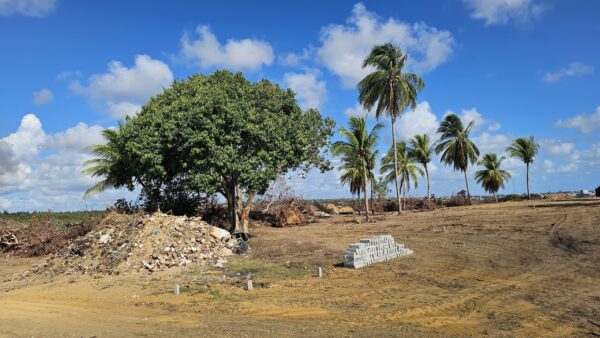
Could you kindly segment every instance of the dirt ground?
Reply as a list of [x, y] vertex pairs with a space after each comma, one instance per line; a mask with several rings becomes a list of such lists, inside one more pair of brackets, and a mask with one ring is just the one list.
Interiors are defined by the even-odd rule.
[[[108, 276], [14, 276], [38, 260], [0, 257], [0, 336], [15, 337], [33, 336], [37, 337], [198, 336], [256, 336], [271, 337], [294, 336], [367, 336], [371, 337], [426, 336], [504, 336], [541, 337], [600, 336], [600, 199], [563, 201], [512, 202], [407, 213], [401, 216], [379, 214], [375, 223], [356, 223], [357, 216], [336, 216], [300, 228], [255, 228], [249, 256], [232, 258], [226, 271], [177, 270], [155, 274]], [[399, 242], [414, 250], [415, 254], [355, 270], [340, 267], [341, 256], [347, 246], [361, 237], [390, 233]], [[247, 292], [242, 286], [248, 272], [252, 273], [255, 289]], [[324, 278], [313, 277], [316, 266], [324, 267]], [[182, 288], [181, 296], [173, 295], [172, 288], [178, 282]]]

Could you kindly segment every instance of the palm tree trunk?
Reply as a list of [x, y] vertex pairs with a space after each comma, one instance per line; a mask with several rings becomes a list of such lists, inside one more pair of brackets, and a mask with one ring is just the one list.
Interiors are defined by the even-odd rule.
[[497, 194], [495, 191], [494, 194], [493, 193], [495, 200], [496, 201], [494, 202], [499, 203], [498, 201]]
[[427, 180], [427, 192], [428, 208], [431, 209], [430, 189], [430, 181], [427, 164], [425, 162], [424, 167], [425, 171]]
[[396, 192], [398, 204], [398, 215], [400, 215], [402, 211], [401, 200], [400, 191], [400, 187], [398, 173], [398, 165], [397, 150], [397, 146], [395, 136], [395, 118], [396, 117], [392, 116], [392, 139], [394, 151], [394, 173], [396, 189]]
[[363, 187], [364, 193], [365, 212], [365, 216], [367, 223], [369, 220], [369, 205], [367, 187], [368, 183], [368, 179], [366, 165], [364, 161], [363, 162], [363, 169], [364, 183]]
[[463, 171], [466, 184], [467, 194], [468, 204], [471, 205], [471, 197], [470, 193], [469, 184], [467, 176], [467, 171], [466, 169]]
[[529, 180], [529, 163], [526, 163], [526, 177], [527, 191], [528, 199], [531, 200]]
[[357, 193], [359, 203], [358, 204], [358, 213], [359, 217], [361, 215], [360, 204], [361, 195], [360, 194], [360, 187], [358, 190], [358, 195]]
[[374, 200], [374, 185], [372, 181], [370, 186], [371, 188], [371, 209], [372, 215], [375, 215]]

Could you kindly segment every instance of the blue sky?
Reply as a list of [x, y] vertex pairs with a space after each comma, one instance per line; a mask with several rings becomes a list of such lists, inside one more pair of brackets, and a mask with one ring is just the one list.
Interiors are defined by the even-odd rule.
[[[0, 210], [70, 210], [102, 207], [121, 195], [133, 198], [133, 194], [121, 191], [109, 191], [83, 202], [82, 193], [94, 180], [80, 175], [82, 161], [91, 158], [85, 147], [102, 142], [101, 130], [115, 125], [126, 114], [134, 114], [147, 100], [172, 82], [198, 72], [207, 73], [223, 68], [243, 72], [251, 81], [266, 78], [295, 90], [302, 107], [316, 107], [343, 127], [349, 115], [366, 113], [358, 106], [355, 84], [365, 73], [359, 63], [374, 44], [391, 41], [410, 54], [409, 70], [419, 73], [426, 83], [415, 112], [407, 112], [399, 122], [398, 137], [406, 138], [418, 133], [430, 133], [434, 139], [436, 125], [450, 110], [468, 121], [477, 121], [473, 137], [483, 152], [501, 153], [514, 137], [534, 135], [543, 148], [532, 169], [532, 190], [539, 191], [590, 189], [600, 184], [597, 179], [600, 160], [600, 79], [597, 61], [600, 57], [599, 1], [512, 0], [356, 1], [246, 2], [130, 1], [0, 0], [0, 182]], [[312, 172], [305, 180], [291, 175], [290, 183], [298, 194], [308, 198], [349, 196], [344, 187], [339, 187], [337, 171], [322, 174]], [[463, 176], [440, 164], [436, 157], [432, 170], [432, 191], [437, 194], [451, 194], [463, 188]], [[513, 176], [503, 193], [524, 192], [524, 166], [512, 158], [503, 163]], [[387, 149], [391, 139], [388, 120], [383, 120], [387, 127], [382, 133], [381, 150]], [[424, 193], [424, 180], [418, 189], [411, 189], [411, 195]], [[476, 186], [473, 193], [483, 193]]]

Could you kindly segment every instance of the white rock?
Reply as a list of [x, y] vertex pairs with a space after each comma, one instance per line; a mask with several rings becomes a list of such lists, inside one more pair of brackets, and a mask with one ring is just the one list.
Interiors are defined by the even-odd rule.
[[108, 243], [110, 240], [110, 236], [106, 234], [100, 236], [99, 243], [104, 244]]
[[222, 239], [224, 238], [227, 239], [231, 237], [231, 234], [226, 230], [216, 227], [212, 227], [211, 231], [210, 229], [210, 234], [217, 239], [221, 240]]

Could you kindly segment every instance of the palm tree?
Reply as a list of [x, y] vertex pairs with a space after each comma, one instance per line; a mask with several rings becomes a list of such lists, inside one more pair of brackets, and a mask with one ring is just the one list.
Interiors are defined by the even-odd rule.
[[[410, 155], [405, 142], [399, 141], [396, 145], [391, 147], [382, 159], [381, 167], [380, 170], [382, 174], [387, 174], [386, 177], [387, 182], [391, 182], [397, 179], [400, 183], [400, 191], [404, 190], [405, 193], [410, 190], [411, 178], [416, 189], [418, 186], [418, 181], [417, 174], [423, 176], [424, 174], [423, 170], [419, 167], [414, 158]], [[395, 166], [394, 159], [397, 158], [398, 166]], [[394, 152], [396, 149], [396, 156], [394, 156]], [[401, 205], [399, 203], [399, 209], [401, 209]], [[397, 171], [393, 169], [397, 167]], [[394, 173], [398, 172], [398, 176]]]
[[509, 180], [511, 176], [510, 173], [504, 170], [500, 169], [501, 164], [505, 157], [498, 159], [496, 154], [490, 153], [484, 155], [482, 160], [477, 163], [485, 168], [485, 169], [477, 171], [475, 174], [476, 181], [480, 184], [485, 191], [493, 194], [496, 202], [498, 204], [497, 193], [500, 188], [504, 188], [505, 182]]
[[430, 208], [430, 179], [428, 171], [428, 163], [431, 162], [433, 151], [430, 141], [430, 137], [426, 133], [421, 135], [416, 135], [409, 141], [410, 145], [409, 154], [419, 163], [423, 166], [427, 180], [427, 195], [428, 205]]
[[128, 162], [126, 158], [126, 152], [123, 148], [119, 138], [124, 126], [120, 122], [118, 129], [105, 129], [102, 133], [107, 142], [102, 145], [96, 145], [89, 147], [92, 152], [100, 157], [84, 161], [83, 166], [86, 167], [81, 174], [89, 175], [93, 177], [103, 177], [103, 179], [91, 187], [85, 192], [84, 197], [85, 198], [110, 188], [117, 188], [123, 186], [130, 186], [131, 184], [127, 178]]
[[530, 191], [529, 176], [529, 168], [530, 164], [534, 163], [534, 158], [538, 153], [540, 148], [539, 144], [535, 143], [533, 135], [528, 138], [521, 137], [513, 141], [513, 143], [506, 150], [511, 157], [517, 157], [523, 161], [526, 165], [526, 179], [527, 191], [528, 199], [531, 199]]
[[[403, 69], [408, 59], [408, 55], [402, 53], [401, 49], [391, 44], [376, 45], [363, 62], [363, 68], [372, 67], [376, 68], [358, 83], [359, 101], [367, 111], [376, 106], [376, 115], [378, 119], [385, 115], [391, 117], [392, 133], [392, 143], [396, 147], [395, 130], [395, 122], [401, 115], [406, 108], [415, 109], [417, 96], [424, 86], [423, 80], [414, 73], [404, 73]], [[399, 182], [396, 178], [396, 194], [400, 207], [400, 187]], [[394, 151], [394, 166], [398, 169], [398, 160], [395, 155], [398, 151]], [[400, 208], [398, 214], [402, 213]]]
[[469, 137], [469, 135], [475, 122], [471, 121], [465, 129], [463, 123], [457, 115], [453, 114], [448, 114], [439, 126], [437, 132], [441, 134], [440, 138], [436, 143], [435, 150], [437, 154], [442, 153], [441, 162], [447, 165], [452, 165], [455, 171], [458, 170], [463, 171], [465, 180], [469, 204], [471, 204], [470, 192], [467, 175], [468, 164], [475, 164], [480, 153], [478, 148]]
[[332, 152], [333, 156], [342, 156], [343, 164], [340, 169], [343, 173], [341, 179], [343, 184], [349, 182], [351, 193], [356, 192], [360, 194], [360, 190], [364, 191], [365, 214], [367, 222], [369, 209], [367, 187], [369, 180], [373, 178], [372, 170], [374, 166], [374, 159], [376, 155], [376, 146], [378, 139], [378, 134], [383, 125], [378, 123], [372, 128], [370, 132], [367, 131], [366, 118], [354, 116], [349, 119], [349, 129], [340, 128], [339, 132], [346, 140], [334, 142], [332, 146]]

